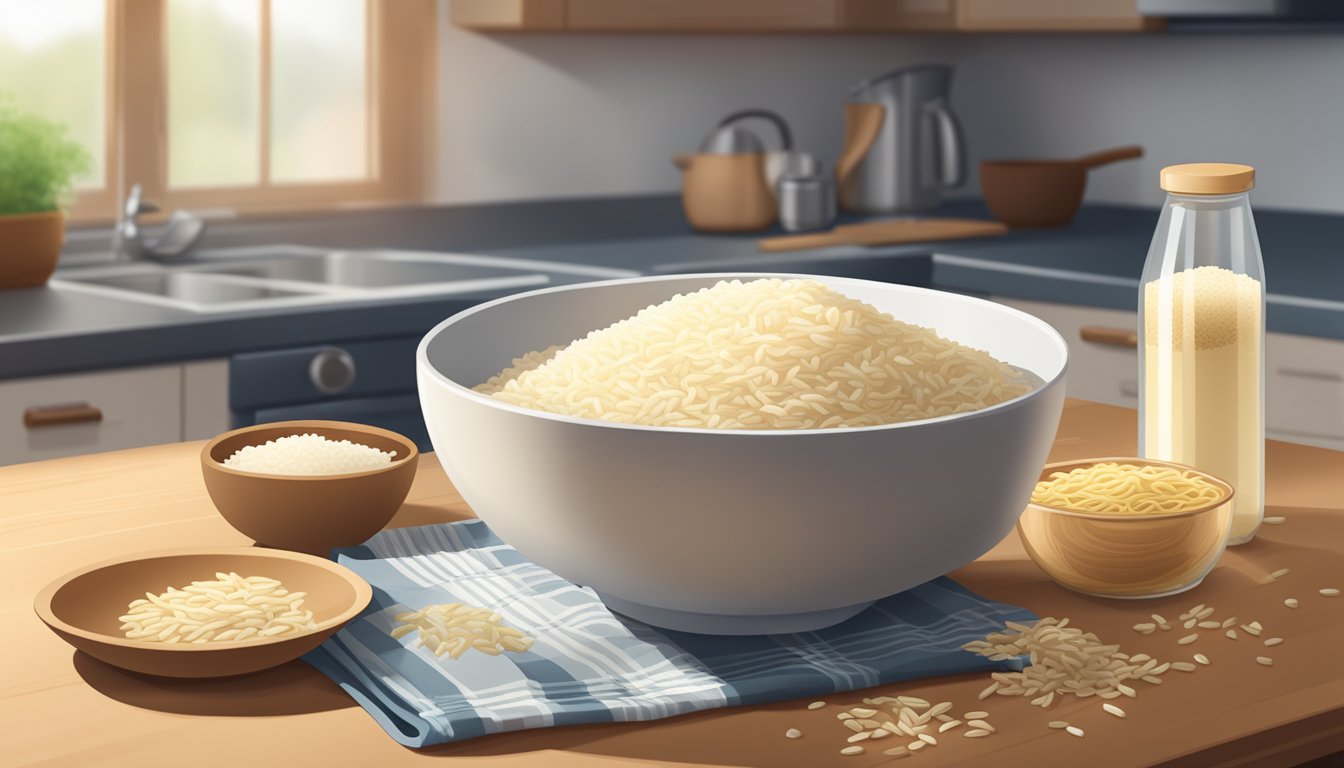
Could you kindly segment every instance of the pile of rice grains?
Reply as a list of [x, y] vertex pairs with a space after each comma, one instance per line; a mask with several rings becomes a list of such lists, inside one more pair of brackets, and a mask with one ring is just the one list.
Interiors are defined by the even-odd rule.
[[[1030, 625], [1008, 622], [1003, 630], [963, 645], [964, 649], [995, 661], [1024, 657], [1030, 663], [1021, 671], [991, 672], [992, 682], [978, 694], [981, 702], [995, 696], [1028, 697], [1031, 704], [1047, 710], [1067, 696], [1098, 699], [1103, 712], [1123, 720], [1127, 713], [1118, 700], [1136, 698], [1143, 685], [1161, 685], [1168, 671], [1191, 673], [1213, 662], [1204, 652], [1194, 652], [1189, 661], [1161, 661], [1145, 653], [1127, 654], [1116, 644], [1104, 644], [1097, 635], [1072, 626], [1069, 620], [1046, 617]], [[974, 739], [990, 737], [997, 732], [987, 710], [957, 711], [952, 701], [932, 702], [915, 695], [864, 697], [860, 706], [849, 706], [835, 715], [846, 732], [839, 754], [852, 757], [876, 750], [891, 758], [904, 758], [957, 736]], [[1255, 658], [1256, 664], [1267, 667], [1274, 664], [1270, 650], [1284, 643], [1283, 637], [1271, 636], [1260, 621], [1217, 616], [1214, 607], [1199, 603], [1178, 616], [1174, 623], [1156, 612], [1133, 626], [1133, 631], [1146, 635], [1170, 631], [1181, 632], [1175, 643], [1183, 651], [1206, 635], [1256, 643], [1264, 648]], [[1085, 730], [1063, 719], [1046, 721], [1046, 726], [1082, 739]], [[1266, 575], [1267, 583], [1277, 583], [1290, 573], [1286, 567]], [[1321, 598], [1339, 597], [1340, 589], [1329, 587], [1316, 590]], [[799, 728], [789, 728], [784, 734], [787, 739], [801, 739], [805, 735]], [[1289, 596], [1282, 601], [1288, 609], [1297, 609], [1301, 601]], [[808, 710], [819, 710], [829, 706], [825, 701], [809, 703]]]

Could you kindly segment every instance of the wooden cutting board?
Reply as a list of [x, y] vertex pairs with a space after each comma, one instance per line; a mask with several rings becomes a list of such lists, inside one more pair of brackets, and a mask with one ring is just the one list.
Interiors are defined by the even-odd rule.
[[789, 251], [846, 245], [862, 245], [867, 246], [999, 236], [1009, 231], [1004, 224], [994, 221], [951, 218], [927, 218], [915, 219], [903, 218], [881, 220], [838, 226], [831, 231], [765, 238], [759, 241], [759, 250], [767, 252]]

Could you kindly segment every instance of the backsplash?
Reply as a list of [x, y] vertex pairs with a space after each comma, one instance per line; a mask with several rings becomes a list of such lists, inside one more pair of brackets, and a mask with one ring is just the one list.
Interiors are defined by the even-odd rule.
[[680, 182], [669, 156], [693, 149], [721, 115], [749, 105], [775, 109], [790, 121], [798, 145], [832, 161], [842, 146], [842, 107], [852, 82], [888, 69], [933, 60], [956, 66], [952, 102], [966, 126], [973, 173], [959, 195], [978, 196], [974, 164], [988, 157], [1062, 157], [1129, 143], [1144, 144], [1145, 159], [1098, 170], [1091, 176], [1088, 201], [1143, 205], [1161, 204], [1156, 171], [1167, 163], [1211, 160], [1245, 162], [1260, 168], [1256, 206], [1344, 212], [1344, 157], [1338, 136], [1344, 135], [1344, 44], [1338, 35], [1034, 35], [958, 36], [818, 35], [481, 35], [456, 29], [446, 22], [447, 0], [441, 0], [439, 200], [457, 202], [676, 191]]

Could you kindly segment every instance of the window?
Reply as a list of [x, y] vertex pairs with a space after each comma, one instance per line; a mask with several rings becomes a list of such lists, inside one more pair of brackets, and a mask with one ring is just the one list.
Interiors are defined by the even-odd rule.
[[19, 105], [65, 123], [95, 158], [93, 172], [79, 182], [72, 214], [76, 219], [114, 219], [119, 198], [135, 182], [162, 207], [229, 208], [245, 213], [422, 200], [432, 136], [434, 0], [0, 0], [0, 92], [10, 92]]

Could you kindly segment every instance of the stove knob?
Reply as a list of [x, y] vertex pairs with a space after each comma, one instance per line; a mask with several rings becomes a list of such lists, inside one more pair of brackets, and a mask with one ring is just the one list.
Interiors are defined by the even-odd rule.
[[310, 381], [318, 391], [328, 395], [338, 394], [350, 388], [356, 380], [356, 366], [353, 357], [346, 351], [337, 347], [326, 347], [316, 354], [311, 360], [308, 368]]

